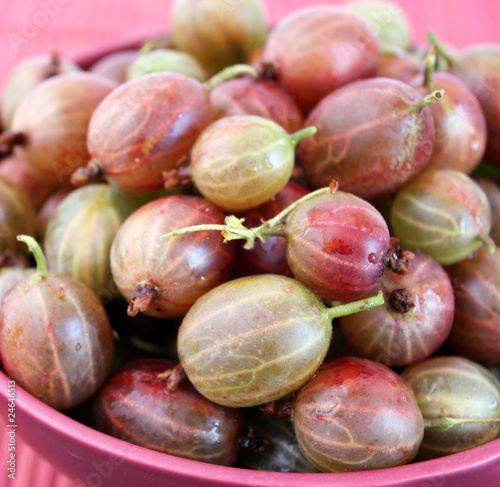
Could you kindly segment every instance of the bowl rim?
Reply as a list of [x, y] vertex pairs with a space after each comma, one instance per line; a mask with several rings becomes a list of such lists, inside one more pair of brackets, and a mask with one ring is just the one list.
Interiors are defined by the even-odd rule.
[[[238, 486], [251, 487], [270, 485], [277, 487], [304, 487], [304, 485], [338, 487], [348, 485], [352, 487], [388, 487], [406, 481], [418, 482], [441, 477], [445, 479], [447, 474], [458, 475], [473, 468], [481, 468], [492, 462], [500, 460], [500, 438], [469, 450], [437, 459], [377, 470], [334, 473], [291, 473], [260, 471], [215, 465], [182, 458], [148, 449], [121, 440], [100, 432], [73, 419], [43, 403], [16, 383], [16, 408], [18, 412], [28, 416], [46, 429], [54, 431], [60, 437], [71, 443], [83, 444], [103, 457], [127, 458], [129, 465], [140, 465], [164, 474], [166, 466], [168, 471], [194, 483], [210, 479], [217, 486], [235, 486], [235, 472], [242, 472], [237, 478]], [[0, 395], [7, 399], [7, 382], [11, 379], [0, 370]], [[22, 429], [18, 432], [22, 436]]]
[[[208, 478], [214, 485], [232, 487], [236, 485], [243, 487], [269, 486], [278, 487], [305, 487], [303, 485], [337, 487], [388, 487], [400, 485], [404, 482], [416, 483], [438, 478], [445, 480], [450, 474], [457, 475], [486, 467], [489, 463], [497, 462], [500, 466], [500, 438], [466, 451], [436, 459], [376, 470], [334, 473], [292, 473], [261, 471], [216, 465], [190, 460], [159, 452], [126, 442], [95, 430], [73, 419], [43, 403], [16, 383], [16, 408], [18, 412], [27, 416], [45, 429], [55, 431], [58, 437], [62, 437], [69, 443], [79, 443], [105, 457], [126, 458], [130, 465], [142, 466], [165, 475], [165, 469], [186, 481], [197, 482], [205, 482]], [[107, 42], [95, 47], [88, 48], [70, 58], [83, 68], [87, 69], [108, 54], [128, 49], [139, 48], [146, 39], [164, 36], [166, 32], [155, 32], [148, 34], [138, 34], [124, 38]], [[0, 369], [0, 397], [7, 400], [7, 382], [11, 379]], [[235, 479], [235, 472], [241, 472]], [[23, 438], [21, 429], [18, 434]]]

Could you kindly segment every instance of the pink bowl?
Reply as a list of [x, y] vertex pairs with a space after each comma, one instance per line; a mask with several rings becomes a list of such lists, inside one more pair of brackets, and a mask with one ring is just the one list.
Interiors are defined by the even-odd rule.
[[[25, 442], [59, 471], [74, 479], [79, 486], [109, 486], [130, 487], [140, 485], [178, 487], [194, 486], [217, 487], [258, 487], [262, 486], [283, 487], [392, 487], [469, 487], [476, 484], [483, 487], [500, 485], [500, 439], [468, 451], [435, 460], [375, 471], [327, 474], [322, 473], [314, 474], [280, 473], [256, 471], [211, 465], [172, 456], [143, 448], [106, 435], [83, 425], [46, 405], [29, 394], [20, 387], [16, 385], [16, 410], [17, 430]], [[139, 46], [144, 38], [137, 38], [110, 44], [76, 58], [76, 62], [85, 68], [109, 53]], [[0, 390], [1, 404], [7, 404], [7, 387], [8, 377], [0, 371]]]

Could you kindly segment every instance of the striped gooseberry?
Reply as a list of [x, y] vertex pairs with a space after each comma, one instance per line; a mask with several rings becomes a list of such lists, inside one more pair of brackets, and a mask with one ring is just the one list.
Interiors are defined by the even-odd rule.
[[245, 61], [254, 48], [264, 43], [267, 33], [267, 24], [265, 10], [262, 0], [239, 0], [237, 5], [226, 3], [214, 2], [210, 0], [175, 0], [171, 7], [172, 41], [177, 48], [192, 55], [210, 72], [215, 72], [228, 66]]
[[[91, 184], [75, 190], [64, 198], [49, 221], [44, 240], [44, 250], [49, 270], [54, 273], [67, 275], [80, 280], [95, 292], [98, 297], [104, 301], [120, 295], [113, 282], [110, 260], [110, 251], [114, 238], [120, 227], [129, 215], [139, 207], [140, 203], [132, 196], [126, 194], [107, 184]], [[85, 245], [75, 245], [75, 242], [85, 242]], [[88, 239], [89, 234], [92, 238]]]
[[296, 98], [297, 102], [303, 111], [309, 112], [319, 100], [336, 89], [355, 80], [375, 75], [379, 56], [379, 44], [376, 34], [370, 25], [361, 17], [344, 7], [329, 5], [316, 5], [300, 9], [282, 18], [271, 32], [266, 42], [261, 60], [266, 63], [276, 63], [278, 82], [286, 91]]
[[336, 472], [369, 470], [407, 464], [414, 459], [420, 446], [424, 432], [423, 419], [412, 389], [401, 377], [385, 366], [363, 358], [344, 357], [325, 362], [310, 382], [298, 393], [293, 405], [292, 416], [298, 443], [305, 457], [322, 472]]
[[[205, 198], [226, 211], [243, 211], [264, 203], [279, 192], [291, 178], [295, 160], [295, 147], [300, 140], [316, 132], [315, 127], [308, 127], [290, 135], [279, 125], [271, 120], [256, 115], [236, 115], [223, 118], [208, 126], [200, 135], [191, 151], [189, 168], [190, 178], [196, 187]], [[179, 183], [173, 174], [174, 186]]]
[[71, 277], [53, 275], [48, 272], [42, 250], [33, 238], [21, 235], [17, 239], [26, 243], [34, 254], [37, 262], [37, 272], [19, 281], [3, 298], [0, 310], [0, 355], [5, 372], [28, 392], [55, 409], [68, 409], [79, 405], [96, 393], [102, 385], [111, 369], [114, 349], [112, 330], [103, 306], [97, 297], [86, 285]]
[[259, 75], [255, 69], [246, 65], [237, 65], [228, 68], [204, 83], [182, 74], [169, 72], [158, 72], [135, 78], [121, 85], [106, 97], [93, 113], [88, 130], [87, 144], [91, 158], [86, 167], [75, 172], [72, 177], [72, 184], [82, 185], [102, 174], [109, 183], [128, 193], [149, 193], [161, 190], [164, 185], [164, 173], [173, 170], [179, 162], [187, 158], [198, 136], [215, 119], [209, 96], [210, 90], [228, 79], [243, 74]]
[[452, 328], [447, 343], [453, 351], [462, 356], [481, 363], [496, 365], [500, 365], [500, 249], [496, 248], [494, 254], [490, 253], [486, 247], [482, 247], [472, 256], [446, 268], [452, 283], [455, 296], [455, 314]]
[[273, 218], [252, 229], [243, 226], [243, 220], [232, 216], [227, 217], [224, 225], [200, 226], [178, 230], [162, 237], [169, 238], [173, 236], [207, 229], [220, 230], [226, 240], [245, 239], [244, 249], [251, 249], [256, 239], [263, 240], [270, 236], [282, 236], [287, 242], [286, 250], [288, 264], [294, 276], [310, 288], [322, 298], [346, 302], [366, 296], [378, 283], [387, 264], [386, 257], [392, 246], [386, 222], [377, 210], [369, 203], [354, 195], [335, 190], [335, 184], [331, 188], [323, 188], [307, 195], [292, 204]]
[[57, 185], [53, 182], [49, 182], [41, 180], [39, 173], [24, 160], [23, 153], [19, 152], [0, 161], [0, 173], [14, 182], [25, 192], [34, 208], [37, 210], [56, 189]]
[[[238, 277], [261, 274], [276, 274], [293, 276], [287, 261], [286, 241], [283, 237], [278, 236], [274, 237], [267, 237], [263, 242], [257, 238], [252, 249], [248, 250], [239, 245], [236, 250], [234, 275]], [[304, 186], [294, 181], [289, 181], [280, 192], [258, 207], [241, 212], [235, 215], [239, 218], [244, 218], [247, 227], [257, 227], [265, 220], [273, 218], [295, 201], [308, 194], [310, 190]]]
[[465, 358], [456, 356], [441, 356], [430, 358], [421, 362], [411, 365], [402, 372], [402, 376], [414, 390], [420, 410], [424, 418], [425, 430], [423, 441], [418, 453], [418, 458], [422, 460], [432, 459], [466, 450], [483, 444], [496, 438], [500, 430], [500, 384], [496, 378], [483, 367]]
[[159, 49], [154, 49], [139, 53], [134, 60], [128, 67], [127, 72], [127, 80], [146, 75], [155, 72], [167, 71], [179, 73], [189, 76], [201, 82], [206, 80], [207, 76], [203, 68], [197, 60], [187, 53], [171, 49], [161, 48]]
[[488, 201], [482, 189], [467, 175], [454, 169], [426, 170], [410, 181], [397, 192], [391, 207], [390, 218], [394, 233], [404, 248], [425, 253], [442, 265], [454, 264], [464, 259], [485, 243], [492, 249], [493, 243], [488, 235], [491, 227], [491, 213]]
[[430, 40], [437, 45], [440, 53], [448, 61], [450, 72], [457, 76], [467, 84], [479, 101], [485, 116], [488, 134], [485, 159], [496, 164], [500, 164], [500, 121], [500, 47], [495, 44], [473, 44], [455, 56], [430, 33]]
[[500, 244], [500, 186], [492, 180], [480, 178], [474, 179], [484, 192], [488, 200], [490, 206], [492, 219], [491, 224], [490, 236], [498, 247]]
[[28, 233], [33, 234], [35, 229], [35, 212], [32, 204], [29, 200], [27, 196], [20, 187], [5, 176], [0, 173], [0, 254], [10, 251], [14, 253], [26, 253], [27, 247], [16, 239], [17, 234]]
[[224, 83], [215, 88], [210, 95], [210, 100], [218, 118], [236, 115], [255, 115], [270, 119], [282, 126], [287, 133], [294, 133], [303, 128], [304, 118], [299, 108], [291, 96], [279, 87], [277, 83], [262, 77], [255, 79], [248, 77], [242, 77]]
[[342, 331], [349, 345], [358, 356], [374, 360], [390, 367], [403, 366], [425, 359], [437, 350], [444, 342], [448, 336], [453, 322], [454, 312], [454, 296], [450, 280], [443, 268], [431, 258], [423, 254], [416, 253], [407, 266], [407, 273], [403, 275], [391, 272], [385, 273], [374, 291], [382, 291], [385, 299], [385, 306], [378, 307], [364, 313], [342, 317], [340, 321]]
[[74, 72], [59, 75], [42, 82], [22, 99], [15, 112], [12, 122], [10, 132], [6, 132], [1, 136], [5, 142], [4, 153], [8, 154], [12, 144], [16, 146], [14, 150], [23, 152], [26, 162], [38, 171], [41, 179], [60, 184], [67, 184], [76, 169], [88, 163], [89, 155], [86, 147], [87, 131], [92, 114], [98, 105], [117, 86], [110, 80], [90, 72]]
[[316, 126], [318, 130], [316, 134], [302, 142], [298, 148], [297, 160], [304, 170], [305, 178], [315, 188], [327, 186], [333, 178], [339, 183], [339, 189], [352, 193], [365, 199], [373, 199], [390, 195], [419, 172], [431, 156], [434, 144], [434, 121], [428, 106], [443, 96], [439, 90], [425, 98], [415, 89], [402, 81], [386, 78], [373, 78], [352, 83], [335, 91], [322, 99], [307, 118], [305, 124]]
[[242, 421], [240, 411], [212, 403], [199, 394], [187, 380], [181, 380], [175, 390], [169, 390], [165, 384], [164, 374], [175, 367], [176, 363], [165, 359], [141, 359], [128, 362], [114, 373], [94, 401], [92, 415], [94, 427], [102, 432], [131, 443], [172, 455], [208, 463], [231, 466], [237, 458]]
[[229, 278], [233, 266], [234, 246], [224, 244], [222, 236], [209, 231], [183, 236], [180, 240], [173, 239], [166, 244], [159, 239], [162, 234], [193, 224], [212, 224], [223, 223], [224, 213], [212, 204], [198, 197], [186, 195], [173, 195], [157, 199], [141, 207], [128, 217], [117, 233], [111, 248], [111, 270], [116, 285], [129, 304], [129, 314], [136, 315], [139, 311], [155, 317], [170, 318], [184, 315], [199, 297]]
[[325, 357], [330, 343], [332, 318], [380, 305], [384, 299], [378, 297], [329, 308], [308, 288], [296, 280], [288, 277], [268, 274], [241, 278], [222, 284], [198, 299], [185, 316], [179, 330], [177, 345], [180, 362], [190, 380], [198, 391], [210, 400], [219, 404], [234, 407], [248, 407], [266, 403], [281, 398], [303, 386], [313, 376]]
[[13, 117], [17, 107], [24, 96], [34, 89], [39, 84], [49, 78], [67, 72], [79, 71], [79, 67], [75, 63], [68, 59], [57, 54], [41, 54], [27, 57], [16, 63], [11, 71], [7, 76], [5, 86], [2, 93], [0, 106], [1, 120], [1, 124], [4, 130], [10, 130]]
[[441, 72], [434, 72], [436, 61], [435, 46], [433, 46], [427, 55], [425, 72], [419, 74], [408, 82], [425, 96], [437, 90], [443, 90], [445, 94], [439, 103], [435, 103], [429, 106], [434, 120], [435, 132], [433, 151], [425, 170], [450, 168], [470, 174], [480, 162], [484, 154], [487, 140], [487, 132], [486, 121], [480, 103], [470, 88], [459, 78], [451, 73]]
[[382, 52], [386, 48], [398, 47], [407, 50], [411, 49], [411, 28], [409, 20], [400, 6], [387, 0], [351, 0], [345, 3], [345, 7], [356, 13], [370, 23], [379, 38]]

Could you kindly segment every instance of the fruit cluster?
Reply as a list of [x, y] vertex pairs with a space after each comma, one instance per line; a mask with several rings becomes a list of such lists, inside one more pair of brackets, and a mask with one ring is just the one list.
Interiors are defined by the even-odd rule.
[[411, 46], [409, 25], [402, 11], [389, 2], [354, 1], [341, 6], [313, 6], [291, 13], [269, 31], [261, 0], [240, 0], [236, 6], [205, 0], [174, 0], [170, 38], [147, 41], [140, 49], [113, 53], [86, 70], [57, 55], [27, 58], [14, 67], [1, 99], [0, 170], [0, 355], [5, 372], [33, 395], [58, 410], [68, 411], [116, 438], [173, 455], [216, 464], [277, 471], [334, 472], [379, 469], [461, 452], [497, 438], [500, 428], [500, 332], [500, 170], [500, 45], [479, 45], [455, 53], [430, 33], [427, 48]]

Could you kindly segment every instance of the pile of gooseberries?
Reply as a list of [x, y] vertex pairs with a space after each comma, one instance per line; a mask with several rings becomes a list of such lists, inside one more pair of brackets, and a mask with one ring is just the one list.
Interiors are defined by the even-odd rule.
[[0, 167], [0, 357], [4, 372], [39, 400], [119, 439], [168, 454], [220, 465], [286, 472], [341, 472], [387, 468], [457, 453], [496, 439], [500, 431], [500, 382], [494, 373], [500, 365], [500, 128], [500, 45], [476, 46], [454, 53], [430, 32], [428, 46], [414, 47], [405, 13], [381, 1], [353, 1], [341, 6], [318, 5], [294, 11], [269, 30], [262, 0], [242, 0], [221, 14], [210, 0], [174, 0], [170, 38], [148, 40], [142, 47], [108, 55], [86, 70], [57, 55], [22, 59], [10, 74], [1, 100]]

